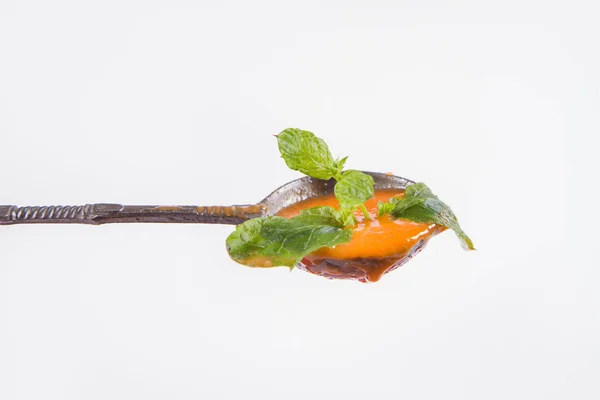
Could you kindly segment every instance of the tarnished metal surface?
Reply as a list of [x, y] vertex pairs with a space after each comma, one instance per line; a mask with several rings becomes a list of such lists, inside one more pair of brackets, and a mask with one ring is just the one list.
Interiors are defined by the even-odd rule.
[[264, 216], [267, 208], [263, 205], [213, 206], [128, 206], [117, 204], [90, 204], [82, 206], [19, 207], [13, 206], [0, 206], [0, 225], [35, 223], [68, 223], [98, 225], [110, 223], [188, 223], [239, 224], [250, 218]]
[[[110, 223], [204, 223], [237, 225], [248, 219], [275, 214], [282, 209], [302, 200], [327, 194], [332, 193], [335, 181], [326, 181], [305, 177], [290, 182], [277, 189], [259, 203], [251, 205], [219, 206], [128, 206], [117, 204], [93, 204], [74, 206], [29, 206], [25, 207], [9, 206], [0, 206], [0, 225], [6, 225], [32, 223], [69, 223], [98, 225]], [[364, 172], [374, 177], [375, 189], [403, 189], [413, 182], [403, 178], [380, 173]]]
[[[333, 193], [335, 182], [333, 179], [327, 181], [316, 179], [309, 177], [305, 177], [292, 181], [280, 187], [270, 194], [258, 204], [265, 204], [267, 207], [267, 215], [274, 215], [282, 209], [300, 201], [315, 197]], [[381, 173], [361, 171], [374, 177], [374, 186], [375, 190], [393, 189], [404, 189], [414, 182], [410, 180], [392, 175]]]

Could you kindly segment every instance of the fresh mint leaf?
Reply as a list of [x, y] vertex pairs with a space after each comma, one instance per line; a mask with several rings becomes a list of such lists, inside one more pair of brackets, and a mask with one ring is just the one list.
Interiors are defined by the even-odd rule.
[[339, 176], [345, 162], [345, 159], [335, 161], [326, 143], [311, 132], [302, 130], [295, 128], [288, 128], [281, 132], [277, 137], [279, 150], [288, 167], [301, 172], [309, 176], [319, 179], [327, 180]]
[[282, 247], [294, 254], [297, 254], [297, 262], [304, 256], [325, 246], [332, 246], [349, 241], [352, 235], [351, 231], [325, 224], [321, 221], [311, 221], [300, 215], [300, 218], [282, 219], [273, 220], [263, 226], [260, 233], [269, 240], [280, 243]]
[[[373, 177], [356, 170], [348, 170], [343, 173], [334, 188], [335, 195], [338, 200], [343, 218], [352, 226], [355, 222], [352, 216], [352, 222], [349, 218], [356, 207], [360, 206], [374, 195], [374, 182]], [[364, 215], [367, 219], [368, 214]]]
[[347, 160], [348, 156], [344, 157], [344, 158], [334, 161], [334, 166], [336, 173], [337, 174], [333, 177], [339, 176], [339, 175], [343, 169]]
[[351, 226], [355, 225], [357, 221], [356, 220], [353, 214], [356, 208], [357, 207], [347, 207], [349, 206], [340, 205], [340, 219], [344, 226]]
[[227, 248], [230, 255], [234, 260], [242, 264], [254, 267], [267, 267], [284, 266], [293, 267], [305, 256], [325, 246], [333, 246], [350, 241], [352, 235], [352, 231], [341, 228], [341, 224], [335, 216], [336, 210], [330, 207], [319, 207], [315, 209], [303, 210], [302, 214], [290, 219], [279, 217], [271, 217], [251, 219], [236, 227], [235, 231], [227, 238]]
[[335, 195], [340, 204], [346, 205], [353, 208], [362, 204], [374, 195], [374, 181], [373, 177], [356, 170], [348, 170], [343, 173], [334, 188]]
[[308, 223], [317, 224], [329, 225], [335, 227], [341, 228], [345, 225], [342, 220], [340, 212], [332, 207], [328, 206], [321, 206], [302, 210], [299, 215], [295, 217], [296, 220]]
[[276, 243], [268, 240], [262, 236], [260, 232], [264, 224], [273, 219], [282, 217], [268, 217], [264, 218], [257, 218], [251, 219], [237, 226], [234, 232], [231, 233], [226, 240], [227, 249], [231, 258], [238, 262], [251, 267], [268, 267], [278, 265], [287, 265], [295, 261], [295, 257], [283, 249]]
[[342, 172], [348, 157], [335, 160], [332, 156], [327, 144], [321, 139], [316, 137], [313, 133], [295, 128], [288, 128], [280, 133], [277, 137], [280, 152], [288, 167], [315, 178], [327, 180], [333, 178], [337, 181], [334, 190], [336, 196], [339, 202], [339, 213], [338, 220], [345, 225], [352, 225], [356, 223], [353, 213], [356, 208], [360, 206], [366, 219], [370, 217], [363, 203], [374, 195], [373, 178], [359, 171], [351, 170]]
[[394, 199], [388, 204], [393, 205], [393, 209], [389, 206], [385, 204], [379, 207], [380, 212], [387, 212], [395, 218], [407, 219], [415, 222], [432, 223], [438, 224], [454, 230], [464, 248], [470, 250], [475, 250], [471, 240], [461, 228], [455, 215], [450, 208], [435, 195], [431, 191], [424, 183], [416, 183], [407, 187], [403, 198]]
[[377, 205], [378, 209], [378, 216], [381, 216], [386, 214], [390, 214], [395, 208], [395, 201], [393, 201], [397, 199], [392, 198], [389, 202], [385, 202], [379, 201]]

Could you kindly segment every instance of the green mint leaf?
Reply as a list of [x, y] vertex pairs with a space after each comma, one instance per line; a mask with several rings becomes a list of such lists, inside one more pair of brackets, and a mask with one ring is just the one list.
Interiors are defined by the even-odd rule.
[[345, 159], [337, 161], [334, 160], [326, 143], [311, 132], [293, 128], [288, 128], [281, 132], [277, 137], [279, 150], [288, 167], [301, 172], [309, 176], [319, 179], [327, 180], [339, 175], [343, 166]]
[[302, 217], [288, 219], [279, 219], [271, 221], [263, 226], [260, 233], [269, 240], [279, 242], [281, 246], [298, 255], [298, 261], [304, 256], [325, 246], [332, 246], [349, 241], [352, 235], [351, 231], [328, 225], [315, 221], [311, 222]]
[[355, 208], [361, 205], [374, 195], [374, 181], [371, 176], [355, 170], [348, 170], [343, 173], [334, 188], [335, 195], [340, 205], [340, 210], [343, 216], [346, 217], [353, 212]]
[[340, 221], [342, 222], [344, 226], [351, 226], [355, 225], [357, 221], [353, 214], [356, 208], [357, 207], [348, 207], [350, 206], [339, 204], [340, 210]]
[[260, 232], [264, 224], [273, 219], [282, 217], [268, 217], [264, 218], [257, 218], [251, 219], [237, 226], [234, 232], [231, 233], [226, 240], [227, 249], [231, 258], [240, 263], [254, 267], [267, 267], [277, 265], [287, 265], [295, 261], [295, 257], [279, 247], [277, 243], [270, 241], [263, 237]]
[[395, 199], [390, 199], [390, 202], [383, 202], [379, 201], [377, 205], [378, 209], [378, 216], [381, 216], [386, 214], [390, 214], [395, 208], [395, 204], [391, 201]]
[[[293, 268], [303, 257], [325, 246], [333, 246], [350, 241], [353, 231], [343, 229], [335, 216], [336, 210], [329, 207], [318, 207], [317, 209], [305, 210], [299, 215], [290, 219], [279, 217], [271, 217], [251, 219], [236, 227], [236, 229], [227, 239], [227, 248], [231, 258], [242, 264], [254, 267], [263, 267], [286, 266]], [[336, 226], [328, 225], [335, 222]]]
[[327, 180], [333, 178], [337, 180], [334, 191], [339, 203], [339, 211], [337, 219], [346, 226], [357, 223], [352, 212], [360, 205], [366, 218], [370, 218], [362, 203], [373, 196], [373, 178], [359, 171], [350, 170], [342, 172], [348, 157], [334, 160], [326, 143], [311, 132], [289, 127], [277, 136], [279, 150], [288, 167], [315, 178]]
[[345, 225], [343, 222], [340, 211], [337, 210], [332, 207], [328, 206], [321, 206], [302, 210], [294, 219], [301, 222], [305, 223], [329, 225], [335, 227], [341, 228]]
[[[430, 223], [435, 223], [454, 230], [464, 248], [470, 250], [474, 250], [473, 242], [471, 240], [461, 228], [455, 215], [450, 208], [435, 195], [431, 191], [424, 183], [416, 183], [407, 187], [403, 198], [397, 199], [393, 199], [394, 207], [389, 213], [396, 218], [406, 219], [417, 222]], [[389, 206], [381, 206], [380, 211], [384, 208], [387, 210]]]
[[347, 160], [348, 156], [345, 157], [341, 159], [338, 159], [334, 161], [334, 167], [336, 171], [336, 175], [334, 177], [339, 176], [344, 167]]

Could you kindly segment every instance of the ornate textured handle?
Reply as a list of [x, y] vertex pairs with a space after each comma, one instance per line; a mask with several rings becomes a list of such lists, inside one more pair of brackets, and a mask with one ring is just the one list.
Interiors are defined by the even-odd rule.
[[80, 206], [30, 206], [26, 207], [8, 206], [0, 206], [0, 224], [35, 223], [35, 222], [42, 223], [93, 223], [93, 215], [94, 205], [84, 205]]
[[266, 206], [261, 204], [253, 205], [226, 206], [125, 206], [118, 204], [89, 204], [77, 206], [29, 206], [25, 207], [9, 206], [0, 206], [0, 225], [6, 225], [32, 223], [69, 223], [98, 225], [109, 223], [198, 223], [239, 224], [248, 219], [266, 215]]

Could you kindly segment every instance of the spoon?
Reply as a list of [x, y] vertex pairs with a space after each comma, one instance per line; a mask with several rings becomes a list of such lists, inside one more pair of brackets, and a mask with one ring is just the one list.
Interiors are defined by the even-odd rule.
[[[68, 223], [98, 225], [110, 223], [199, 223], [236, 225], [252, 218], [270, 216], [295, 203], [308, 199], [333, 193], [335, 183], [333, 179], [328, 181], [304, 177], [290, 182], [278, 188], [257, 204], [224, 206], [138, 206], [114, 204], [91, 204], [75, 206], [0, 206], [0, 225], [39, 223]], [[374, 178], [374, 190], [393, 189], [402, 190], [414, 182], [407, 179], [387, 174], [362, 171]]]

